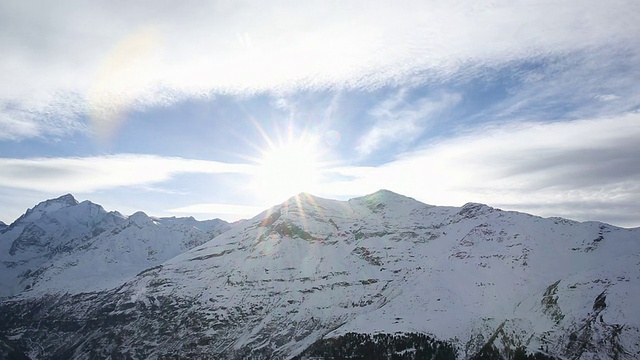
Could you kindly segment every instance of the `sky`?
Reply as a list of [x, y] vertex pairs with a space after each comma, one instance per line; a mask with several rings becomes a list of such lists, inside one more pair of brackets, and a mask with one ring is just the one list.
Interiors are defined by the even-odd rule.
[[640, 227], [640, 2], [635, 0], [497, 1], [182, 1], [60, 1], [0, 1], [0, 220], [9, 223], [40, 201], [68, 193], [129, 215], [139, 210], [154, 216], [193, 216], [201, 220], [217, 217], [230, 221], [250, 217], [301, 192], [342, 200], [386, 189], [435, 205], [460, 206], [470, 201], [547, 217], [559, 216], [582, 221], [597, 220], [625, 227]]

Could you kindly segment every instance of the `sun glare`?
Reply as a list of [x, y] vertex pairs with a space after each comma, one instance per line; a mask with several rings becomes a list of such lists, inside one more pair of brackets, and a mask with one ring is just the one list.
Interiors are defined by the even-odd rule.
[[314, 141], [305, 137], [282, 144], [275, 145], [263, 152], [262, 156], [259, 160], [254, 187], [261, 195], [271, 198], [282, 200], [302, 192], [313, 192], [318, 183], [319, 173], [318, 151]]

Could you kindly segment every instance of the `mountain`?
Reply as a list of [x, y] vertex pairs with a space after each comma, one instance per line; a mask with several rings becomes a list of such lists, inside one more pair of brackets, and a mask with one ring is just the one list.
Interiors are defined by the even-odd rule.
[[640, 311], [636, 303], [640, 296], [640, 229], [626, 229], [596, 222], [581, 223], [559, 218], [543, 218], [472, 203], [459, 207], [431, 206], [386, 190], [344, 202], [301, 194], [157, 266], [151, 267], [111, 290], [72, 294], [6, 298], [0, 305], [0, 332], [10, 341], [11, 349], [20, 349], [34, 358], [209, 358], [226, 359], [357, 358], [501, 359], [506, 358], [636, 359], [640, 354]]
[[107, 212], [101, 206], [88, 201], [78, 202], [72, 195], [68, 194], [58, 198], [44, 201], [29, 210], [10, 225], [0, 231], [0, 297], [18, 294], [26, 296], [37, 296], [59, 292], [76, 293], [108, 289], [120, 284], [130, 277], [147, 268], [156, 265], [187, 250], [203, 243], [229, 228], [229, 224], [221, 220], [197, 221], [192, 218], [152, 218], [140, 211], [128, 217], [116, 212]]

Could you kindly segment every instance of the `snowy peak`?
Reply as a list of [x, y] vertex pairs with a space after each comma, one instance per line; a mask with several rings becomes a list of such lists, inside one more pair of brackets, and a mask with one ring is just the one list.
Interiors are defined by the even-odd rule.
[[356, 202], [370, 204], [384, 204], [397, 203], [416, 202], [416, 200], [412, 198], [387, 190], [382, 189], [370, 194], [361, 197], [357, 197], [348, 201], [352, 202]]
[[128, 217], [127, 219], [131, 222], [140, 227], [149, 225], [154, 224], [152, 219], [145, 213], [141, 211], [138, 211]]
[[380, 190], [374, 193], [360, 197], [353, 198], [347, 201], [341, 201], [323, 198], [306, 193], [301, 193], [289, 199], [282, 204], [273, 208], [269, 212], [275, 212], [280, 211], [284, 213], [291, 213], [297, 216], [305, 216], [314, 215], [325, 216], [329, 213], [333, 212], [351, 216], [363, 207], [368, 209], [367, 211], [379, 212], [388, 208], [394, 211], [404, 207], [420, 207], [429, 206], [409, 197], [404, 196], [387, 190]]
[[61, 197], [39, 203], [14, 222], [0, 234], [0, 259], [6, 260], [5, 265], [16, 271], [21, 267], [17, 264], [23, 265], [30, 264], [40, 264], [63, 253], [73, 252], [76, 248], [86, 245], [87, 241], [103, 232], [108, 228], [115, 226], [124, 220], [118, 213], [105, 211], [100, 205], [87, 201], [79, 203], [72, 195], [68, 194]]
[[22, 260], [36, 256], [45, 255], [57, 250], [61, 245], [74, 239], [88, 232], [96, 233], [96, 229], [105, 228], [101, 224], [105, 222], [114, 223], [114, 214], [108, 213], [99, 205], [86, 201], [79, 203], [72, 195], [68, 194], [55, 199], [46, 200], [28, 210], [1, 233], [0, 256], [6, 251], [6, 247], [11, 246], [8, 250], [9, 255], [14, 256], [19, 255]]
[[57, 198], [46, 200], [40, 203], [30, 210], [33, 212], [40, 212], [42, 213], [54, 211], [63, 208], [77, 205], [79, 202], [75, 199], [73, 195], [69, 194], [65, 194]]
[[148, 267], [156, 265], [209, 240], [230, 228], [229, 224], [219, 219], [201, 222], [191, 218], [181, 218], [153, 219], [141, 211], [125, 218], [118, 212], [107, 212], [102, 206], [87, 200], [79, 203], [72, 195], [69, 194], [39, 203], [0, 233], [0, 297], [20, 293], [24, 290], [46, 292], [69, 291], [74, 292], [108, 288]]
[[54, 212], [46, 214], [44, 218], [58, 219], [58, 221], [65, 222], [71, 226], [71, 224], [75, 224], [86, 227], [91, 227], [103, 222], [112, 222], [120, 220], [124, 218], [117, 212], [108, 212], [100, 205], [87, 200], [82, 202], [75, 205], [66, 207]]
[[39, 203], [32, 210], [39, 209], [43, 209], [56, 206], [56, 205], [64, 207], [65, 206], [72, 206], [78, 204], [78, 202], [72, 194], [68, 193], [55, 198], [46, 200]]
[[[409, 233], [418, 236], [411, 228], [428, 216], [433, 216], [432, 220], [441, 223], [448, 217], [454, 216], [456, 208], [442, 207], [437, 208], [420, 202], [412, 198], [397, 194], [387, 190], [381, 190], [372, 194], [344, 201], [332, 200], [314, 196], [306, 193], [301, 193], [247, 221], [262, 229], [258, 239], [264, 239], [272, 235], [304, 239], [310, 241], [340, 237], [346, 239], [354, 238], [358, 239], [393, 233], [399, 234], [395, 238], [409, 239]], [[426, 237], [433, 237], [430, 232]], [[426, 232], [422, 229], [420, 233]]]
[[66, 194], [54, 199], [46, 200], [38, 204], [34, 207], [28, 210], [12, 224], [17, 223], [28, 221], [34, 221], [38, 219], [47, 213], [53, 212], [58, 210], [64, 208], [77, 205], [78, 201], [70, 194]]
[[363, 206], [376, 213], [388, 213], [393, 216], [398, 211], [404, 211], [409, 208], [416, 209], [414, 208], [430, 207], [430, 205], [425, 204], [414, 199], [413, 198], [398, 194], [388, 190], [383, 189], [371, 194], [351, 199], [347, 203], [358, 206]]
[[59, 197], [54, 199], [48, 200], [48, 202], [52, 203], [56, 203], [65, 204], [68, 206], [72, 206], [78, 204], [78, 202], [74, 197], [73, 195], [68, 193]]
[[328, 201], [330, 202], [334, 200], [332, 200], [321, 198], [308, 193], [302, 192], [297, 195], [290, 198], [280, 205], [273, 208], [279, 208], [285, 212], [290, 210], [310, 208], [316, 207], [320, 203]]
[[467, 218], [471, 218], [489, 214], [496, 211], [501, 211], [500, 209], [496, 209], [484, 204], [470, 202], [463, 205], [458, 214], [459, 215]]

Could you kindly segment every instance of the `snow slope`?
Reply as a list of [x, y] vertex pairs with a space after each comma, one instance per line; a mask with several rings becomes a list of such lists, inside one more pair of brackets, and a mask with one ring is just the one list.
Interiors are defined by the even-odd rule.
[[203, 243], [230, 227], [223, 220], [197, 221], [192, 218], [164, 218], [154, 219], [141, 212], [126, 217], [117, 212], [107, 212], [100, 206], [89, 201], [77, 202], [72, 195], [68, 194], [58, 198], [45, 201], [37, 205], [0, 232], [0, 297], [24, 292], [29, 296], [39, 296], [46, 293], [59, 292], [77, 293], [111, 288], [120, 284], [128, 278], [147, 268], [158, 264], [174, 256]]
[[[604, 359], [611, 358], [632, 359], [640, 356], [640, 311], [636, 305], [640, 295], [640, 229], [624, 229], [597, 222], [580, 223], [558, 218], [546, 219], [472, 203], [459, 207], [435, 207], [385, 190], [344, 202], [301, 194], [239, 225], [209, 241], [144, 272], [113, 290], [73, 297], [7, 300], [0, 309], [6, 329], [14, 341], [35, 341], [44, 346], [47, 354], [72, 354], [71, 358], [104, 357], [113, 352], [139, 358], [157, 358], [169, 355], [222, 358], [292, 358], [319, 339], [352, 332], [369, 333], [422, 332], [455, 344], [462, 358], [468, 358], [490, 344], [505, 354], [518, 346], [565, 358]], [[69, 335], [69, 323], [82, 325], [82, 340]], [[35, 330], [29, 321], [38, 320], [41, 328]], [[27, 310], [35, 305], [42, 311], [34, 313]], [[45, 353], [32, 347], [34, 357]], [[58, 325], [63, 318], [68, 327]]]

